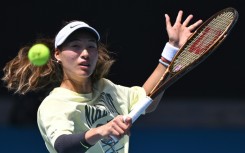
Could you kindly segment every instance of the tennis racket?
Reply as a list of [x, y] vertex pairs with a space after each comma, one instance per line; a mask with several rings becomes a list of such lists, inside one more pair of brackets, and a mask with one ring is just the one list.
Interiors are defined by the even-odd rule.
[[158, 83], [150, 93], [151, 94], [147, 95], [153, 99], [161, 92], [166, 89], [175, 82], [206, 59], [211, 53], [213, 53], [216, 48], [225, 40], [236, 23], [238, 18], [238, 13], [236, 9], [230, 7], [222, 10], [216, 13], [207, 20], [191, 35], [187, 41], [180, 49], [173, 59], [171, 63]]
[[[206, 59], [225, 39], [227, 37], [237, 21], [238, 17], [238, 13], [237, 10], [231, 7], [228, 7], [218, 12], [213, 15], [198, 27], [194, 33], [189, 37], [187, 41], [180, 49], [174, 57], [172, 61], [167, 69], [157, 84], [147, 97], [140, 102], [138, 102], [134, 109], [127, 115], [132, 118], [133, 124], [137, 118], [141, 115], [152, 102], [155, 97], [160, 93], [165, 90], [171, 85]], [[117, 140], [115, 137], [112, 139]]]

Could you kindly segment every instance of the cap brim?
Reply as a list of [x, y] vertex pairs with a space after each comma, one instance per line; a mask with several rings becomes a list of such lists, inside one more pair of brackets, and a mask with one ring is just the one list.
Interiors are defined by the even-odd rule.
[[69, 36], [75, 31], [79, 29], [86, 29], [90, 31], [95, 35], [97, 40], [99, 41], [100, 40], [100, 36], [98, 32], [94, 28], [83, 22], [79, 21], [75, 21], [70, 23], [60, 30], [55, 39], [55, 48], [56, 48], [62, 44], [68, 37]]

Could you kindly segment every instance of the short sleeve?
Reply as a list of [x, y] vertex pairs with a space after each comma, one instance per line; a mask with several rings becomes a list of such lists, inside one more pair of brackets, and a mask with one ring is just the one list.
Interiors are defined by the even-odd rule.
[[38, 122], [40, 130], [42, 131], [45, 136], [46, 134], [46, 139], [54, 146], [55, 141], [60, 135], [67, 134], [71, 134], [74, 129], [74, 122], [71, 120], [69, 120], [71, 114], [69, 112], [73, 111], [68, 109], [72, 109], [70, 108], [65, 105], [60, 105], [60, 102], [53, 101], [51, 102], [51, 101], [44, 104], [47, 104], [39, 108], [38, 113]]

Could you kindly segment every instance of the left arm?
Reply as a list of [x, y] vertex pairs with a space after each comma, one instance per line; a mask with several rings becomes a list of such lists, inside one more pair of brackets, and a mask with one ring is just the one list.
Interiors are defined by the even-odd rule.
[[[167, 14], [165, 14], [166, 24], [166, 28], [168, 35], [169, 38], [168, 47], [166, 45], [164, 51], [166, 53], [169, 49], [169, 45], [170, 47], [171, 48], [180, 48], [187, 40], [192, 33], [192, 31], [198, 27], [202, 22], [202, 20], [198, 20], [198, 21], [188, 26], [189, 23], [193, 17], [193, 15], [189, 15], [182, 24], [181, 22], [183, 14], [183, 11], [179, 10], [176, 20], [173, 26], [171, 25], [170, 18]], [[157, 84], [160, 79], [168, 67], [164, 65], [160, 63], [159, 63], [153, 72], [144, 84], [143, 87], [145, 90], [147, 95], [150, 93]], [[164, 92], [163, 90], [154, 100], [152, 104], [147, 108], [146, 113], [147, 113], [151, 112], [155, 110]], [[166, 60], [166, 62], [171, 62], [173, 55], [176, 52], [171, 52], [172, 56], [168, 57], [167, 58], [163, 56]]]
[[[159, 63], [151, 75], [144, 84], [143, 87], [145, 90], [147, 95], [151, 92], [158, 82], [164, 73], [166, 71], [167, 67], [160, 63]], [[146, 113], [148, 113], [153, 112], [156, 108], [163, 95], [164, 91], [162, 91], [154, 100], [150, 106], [146, 109]]]

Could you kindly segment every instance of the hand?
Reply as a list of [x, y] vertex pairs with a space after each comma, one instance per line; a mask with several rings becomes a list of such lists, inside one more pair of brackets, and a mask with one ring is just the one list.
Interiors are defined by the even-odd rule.
[[102, 126], [103, 130], [102, 131], [102, 135], [103, 137], [107, 137], [112, 135], [119, 139], [123, 137], [125, 134], [129, 135], [130, 133], [130, 128], [132, 125], [132, 119], [129, 117], [126, 118], [124, 122], [124, 119], [122, 115], [119, 115], [112, 120], [106, 124]]
[[182, 18], [183, 14], [183, 12], [181, 9], [178, 13], [176, 20], [173, 26], [172, 25], [170, 21], [170, 16], [169, 18], [168, 14], [165, 14], [166, 22], [166, 28], [168, 35], [169, 39], [169, 43], [174, 46], [178, 48], [179, 48], [187, 41], [189, 37], [192, 33], [192, 31], [196, 29], [202, 22], [202, 20], [199, 20], [191, 25], [188, 26], [189, 23], [193, 17], [193, 15], [189, 15], [183, 23], [181, 23]]

